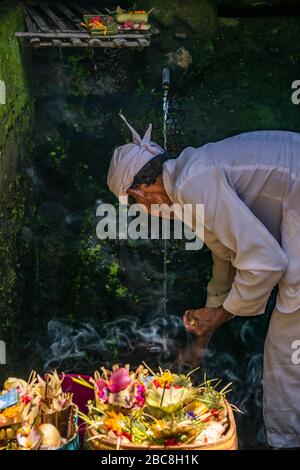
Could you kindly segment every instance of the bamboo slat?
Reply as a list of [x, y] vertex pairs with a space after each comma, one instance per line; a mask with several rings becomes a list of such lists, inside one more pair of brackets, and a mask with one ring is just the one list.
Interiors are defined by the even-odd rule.
[[58, 29], [62, 31], [62, 32], [68, 30], [68, 25], [67, 25], [56, 15], [52, 9], [45, 5], [41, 4], [40, 7], [45, 13], [58, 27]]
[[67, 6], [60, 4], [57, 5], [57, 6], [60, 11], [68, 18], [71, 23], [75, 25], [76, 29], [80, 30], [82, 31], [83, 29], [81, 25], [81, 21]]
[[[47, 38], [62, 38], [69, 39], [73, 37], [76, 37], [80, 39], [87, 39], [92, 37], [89, 33], [80, 33], [76, 31], [72, 32], [59, 33], [53, 33], [35, 32], [37, 33], [29, 32], [18, 32], [14, 34], [18, 37], [28, 38], [32, 37]], [[142, 39], [150, 40], [151, 35], [141, 34], [125, 34], [121, 34], [102, 36], [96, 36], [101, 40], [106, 40], [110, 39], [111, 40], [117, 38], [129, 40], [131, 39], [135, 40]]]
[[37, 12], [35, 9], [29, 6], [27, 6], [27, 11], [29, 14], [31, 18], [36, 24], [39, 29], [43, 32], [45, 33], [49, 33], [50, 31], [50, 29], [44, 20]]
[[[150, 45], [151, 36], [151, 32], [122, 32], [118, 34], [104, 36], [92, 35], [81, 26], [82, 19], [82, 15], [86, 13], [86, 9], [79, 5], [67, 5], [57, 4], [53, 7], [43, 4], [37, 7], [28, 5], [26, 8], [26, 21], [27, 31], [17, 32], [15, 35], [24, 39], [24, 45], [36, 48], [47, 47], [57, 47], [61, 48], [78, 47], [92, 48], [96, 47], [105, 48], [123, 48], [127, 47], [141, 49]], [[102, 14], [90, 4], [89, 12], [96, 14]]]

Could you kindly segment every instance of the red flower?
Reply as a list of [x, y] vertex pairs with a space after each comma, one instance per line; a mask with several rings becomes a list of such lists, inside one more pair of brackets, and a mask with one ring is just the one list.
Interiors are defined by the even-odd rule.
[[213, 416], [217, 418], [219, 418], [219, 414], [218, 410], [214, 409], [211, 409], [210, 411]]
[[96, 16], [92, 18], [89, 20], [90, 25], [91, 24], [92, 24], [98, 21], [101, 21], [101, 18], [98, 16]]
[[128, 432], [124, 431], [119, 432], [115, 431], [113, 431], [116, 436], [119, 437], [125, 437], [130, 441], [132, 441], [132, 437]]
[[122, 432], [122, 436], [126, 437], [129, 441], [132, 441], [132, 437], [128, 432], [124, 431]]
[[179, 443], [176, 437], [172, 437], [170, 438], [165, 440], [164, 442], [164, 446], [175, 446], [179, 444]]
[[153, 383], [156, 388], [161, 388], [170, 389], [172, 385], [170, 383], [166, 383], [163, 385], [162, 386], [160, 382], [158, 381], [160, 380], [155, 379], [154, 378]]
[[30, 395], [26, 394], [27, 395], [23, 395], [21, 398], [21, 400], [24, 404], [25, 402], [25, 405], [29, 403], [32, 399]]
[[161, 386], [158, 380], [156, 379], [153, 380], [153, 384], [154, 384], [156, 388], [161, 388]]

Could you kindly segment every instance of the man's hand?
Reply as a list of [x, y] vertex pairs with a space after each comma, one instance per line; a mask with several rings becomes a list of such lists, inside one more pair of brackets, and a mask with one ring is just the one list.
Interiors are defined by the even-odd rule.
[[183, 319], [184, 325], [188, 332], [192, 333], [198, 336], [210, 337], [218, 327], [230, 320], [235, 316], [223, 308], [222, 306], [216, 308], [208, 307], [192, 310], [187, 310], [184, 315]]

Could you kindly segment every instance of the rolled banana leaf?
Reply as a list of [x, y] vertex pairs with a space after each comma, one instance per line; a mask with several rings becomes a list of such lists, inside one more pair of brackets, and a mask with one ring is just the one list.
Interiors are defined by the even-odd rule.
[[120, 12], [116, 12], [115, 15], [115, 19], [117, 23], [121, 24], [128, 21], [131, 21], [135, 23], [148, 23], [148, 19], [149, 15], [147, 12], [143, 13], [130, 13]]

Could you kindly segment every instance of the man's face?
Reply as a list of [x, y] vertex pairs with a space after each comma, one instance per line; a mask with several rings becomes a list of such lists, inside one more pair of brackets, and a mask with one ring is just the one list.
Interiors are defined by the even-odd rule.
[[[149, 186], [143, 184], [133, 189], [128, 189], [127, 193], [134, 198], [135, 203], [143, 205], [146, 209], [148, 213], [155, 216], [162, 215], [162, 214], [157, 212], [157, 205], [161, 206], [162, 205], [173, 206], [171, 201], [164, 190], [162, 192], [161, 188], [156, 186], [156, 184]], [[154, 204], [156, 207], [152, 207]], [[170, 218], [173, 218], [172, 214]]]

